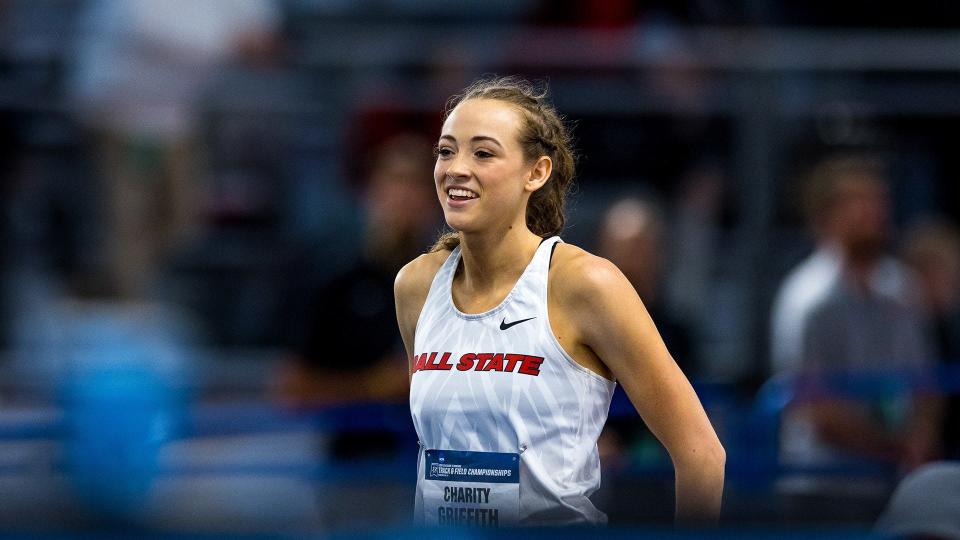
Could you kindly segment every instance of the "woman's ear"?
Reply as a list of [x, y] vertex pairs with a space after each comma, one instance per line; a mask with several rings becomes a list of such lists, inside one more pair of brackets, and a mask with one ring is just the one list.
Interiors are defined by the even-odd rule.
[[525, 190], [532, 193], [542, 187], [550, 178], [552, 171], [552, 159], [548, 156], [540, 156], [536, 161], [530, 170], [530, 174], [524, 186]]

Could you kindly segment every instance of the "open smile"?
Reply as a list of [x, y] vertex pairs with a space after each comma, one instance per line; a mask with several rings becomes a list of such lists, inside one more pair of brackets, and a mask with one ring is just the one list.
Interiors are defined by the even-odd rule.
[[447, 203], [451, 208], [459, 208], [471, 204], [471, 202], [479, 198], [479, 194], [471, 190], [461, 187], [448, 187], [446, 191], [448, 196]]
[[462, 201], [474, 199], [479, 196], [476, 192], [460, 187], [451, 187], [447, 189], [448, 196], [451, 200], [458, 201]]

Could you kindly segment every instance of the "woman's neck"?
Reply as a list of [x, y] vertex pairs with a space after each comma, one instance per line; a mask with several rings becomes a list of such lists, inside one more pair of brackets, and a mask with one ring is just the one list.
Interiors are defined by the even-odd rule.
[[505, 231], [500, 230], [484, 233], [461, 233], [461, 255], [463, 263], [463, 285], [465, 290], [476, 292], [494, 290], [506, 284], [512, 286], [530, 262], [542, 239], [528, 229], [525, 225], [519, 226], [514, 225]]

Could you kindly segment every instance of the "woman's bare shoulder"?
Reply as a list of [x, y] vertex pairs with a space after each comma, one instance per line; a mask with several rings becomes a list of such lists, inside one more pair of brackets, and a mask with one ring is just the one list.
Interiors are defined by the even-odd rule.
[[627, 281], [622, 273], [613, 263], [606, 259], [592, 254], [585, 250], [572, 244], [560, 243], [555, 250], [551, 266], [550, 279], [555, 288], [561, 291], [565, 297], [572, 299], [579, 298], [589, 299], [600, 289], [621, 286]]
[[407, 299], [413, 300], [419, 297], [425, 298], [433, 279], [440, 267], [450, 254], [450, 250], [441, 250], [421, 255], [408, 263], [398, 272], [395, 282], [395, 292], [398, 302]]

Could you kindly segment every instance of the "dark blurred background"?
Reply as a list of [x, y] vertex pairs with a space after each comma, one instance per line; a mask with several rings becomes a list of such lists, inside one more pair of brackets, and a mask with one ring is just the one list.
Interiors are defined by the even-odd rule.
[[[724, 528], [850, 538], [868, 535], [883, 513], [887, 532], [950, 534], [897, 527], [896, 487], [927, 463], [958, 458], [955, 360], [960, 359], [960, 160], [954, 133], [960, 111], [960, 6], [939, 2], [882, 5], [875, 2], [543, 0], [0, 0], [0, 501], [0, 530], [17, 532], [96, 531], [319, 535], [335, 532], [408, 531], [417, 447], [406, 406], [406, 366], [393, 313], [392, 280], [401, 265], [427, 249], [444, 225], [432, 184], [432, 153], [446, 100], [482, 74], [514, 74], [549, 83], [557, 107], [571, 122], [581, 159], [564, 239], [615, 261], [639, 291], [677, 361], [694, 383], [728, 451]], [[667, 457], [620, 394], [601, 442], [605, 482], [594, 498], [618, 529], [664, 535], [672, 517], [672, 471]]]

